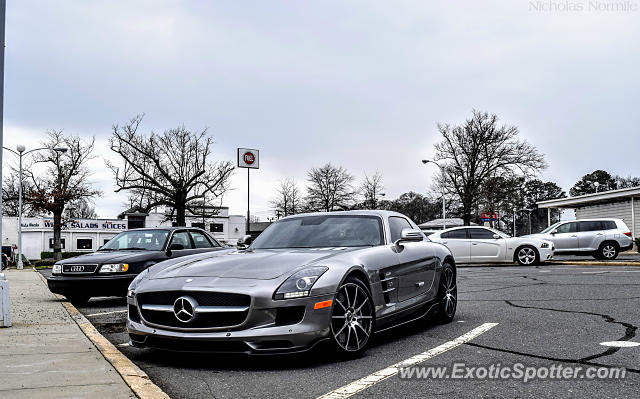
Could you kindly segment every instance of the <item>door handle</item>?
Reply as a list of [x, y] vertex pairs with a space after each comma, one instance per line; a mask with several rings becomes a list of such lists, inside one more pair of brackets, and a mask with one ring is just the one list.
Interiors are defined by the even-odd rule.
[[573, 238], [577, 238], [579, 236], [575, 235], [570, 236]]
[[442, 244], [446, 244], [449, 242], [445, 241], [442, 241]]
[[421, 282], [417, 282], [416, 285], [415, 283], [416, 287], [420, 288], [423, 287], [425, 283], [423, 281], [419, 281]]
[[600, 236], [604, 235], [602, 234], [604, 233], [598, 233], [595, 235]]
[[472, 243], [472, 245], [478, 245], [478, 243]]

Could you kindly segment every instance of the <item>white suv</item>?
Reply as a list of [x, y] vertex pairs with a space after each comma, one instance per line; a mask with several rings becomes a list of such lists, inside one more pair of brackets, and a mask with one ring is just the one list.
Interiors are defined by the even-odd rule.
[[559, 222], [536, 234], [530, 236], [550, 241], [555, 244], [555, 254], [591, 255], [597, 259], [611, 260], [616, 258], [619, 252], [630, 250], [633, 246], [632, 234], [622, 219], [584, 219], [572, 221]]

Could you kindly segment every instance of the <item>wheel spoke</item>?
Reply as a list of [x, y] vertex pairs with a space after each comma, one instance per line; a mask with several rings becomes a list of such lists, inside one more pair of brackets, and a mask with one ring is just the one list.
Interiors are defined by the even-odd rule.
[[359, 327], [366, 336], [369, 337], [369, 333], [364, 329], [360, 323], [356, 323], [356, 327]]
[[337, 297], [336, 295], [336, 303], [338, 303], [342, 308], [346, 313], [346, 308], [342, 303]]
[[356, 328], [353, 326], [349, 328], [352, 328], [355, 336], [357, 350], [358, 349], [360, 348], [360, 342], [357, 332]]
[[344, 292], [346, 299], [347, 303], [347, 307], [349, 308], [351, 307], [350, 298], [349, 300], [349, 295], [346, 285], [344, 288]]
[[340, 316], [335, 315], [331, 317], [334, 319], [345, 319], [345, 316], [344, 315]]
[[355, 313], [360, 313], [361, 310], [368, 301], [368, 297], [365, 297], [364, 301], [360, 305], [355, 311]]
[[348, 325], [348, 324], [349, 323], [345, 322], [341, 329], [336, 333], [334, 335], [336, 338], [337, 340], [337, 338], [344, 330]]
[[351, 338], [351, 328], [350, 325], [347, 329], [347, 337], [345, 343], [345, 347], [348, 351], [350, 336]]

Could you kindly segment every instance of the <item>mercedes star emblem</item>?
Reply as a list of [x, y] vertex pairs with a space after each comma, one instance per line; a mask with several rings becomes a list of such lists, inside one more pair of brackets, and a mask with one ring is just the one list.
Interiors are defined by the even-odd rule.
[[195, 309], [197, 305], [194, 299], [186, 296], [182, 296], [175, 300], [173, 307], [173, 311], [176, 318], [183, 323], [187, 323], [193, 320], [195, 316]]

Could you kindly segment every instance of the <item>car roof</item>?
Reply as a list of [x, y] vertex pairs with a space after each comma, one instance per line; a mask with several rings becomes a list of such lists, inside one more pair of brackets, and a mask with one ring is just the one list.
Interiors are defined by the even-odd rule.
[[617, 218], [583, 218], [585, 219], [581, 219], [562, 221], [558, 223], [572, 222], [589, 221], [623, 221], [623, 219]]
[[333, 215], [371, 216], [378, 216], [382, 217], [397, 216], [401, 217], [410, 218], [405, 215], [398, 212], [386, 210], [350, 210], [348, 211], [320, 212], [316, 212], [304, 213], [288, 216], [284, 218], [280, 219], [281, 220], [289, 218], [302, 217], [310, 216]]
[[158, 227], [153, 227], [139, 228], [124, 230], [127, 231], [136, 231], [157, 230], [164, 230], [171, 231], [187, 229], [191, 229], [204, 230], [202, 229], [197, 227], [181, 226], [160, 226]]

